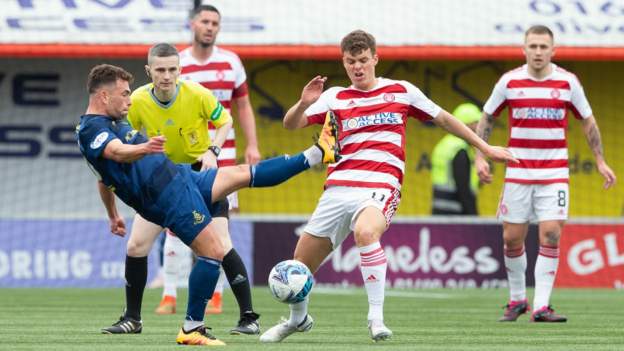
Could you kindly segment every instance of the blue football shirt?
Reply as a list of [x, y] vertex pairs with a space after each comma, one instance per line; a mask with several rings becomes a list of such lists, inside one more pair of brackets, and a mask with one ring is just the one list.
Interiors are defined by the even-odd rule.
[[77, 136], [79, 147], [89, 166], [99, 180], [112, 190], [124, 202], [139, 212], [155, 204], [159, 196], [178, 172], [178, 168], [162, 153], [147, 155], [136, 161], [129, 163], [120, 163], [103, 157], [102, 153], [108, 143], [116, 138], [125, 144], [139, 144], [147, 142], [147, 138], [132, 128], [125, 120], [115, 120], [110, 117], [102, 115], [83, 115], [77, 129]]

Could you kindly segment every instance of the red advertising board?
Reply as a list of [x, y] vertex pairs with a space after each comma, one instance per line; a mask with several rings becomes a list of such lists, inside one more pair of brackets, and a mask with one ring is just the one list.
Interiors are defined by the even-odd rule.
[[564, 229], [560, 244], [561, 254], [557, 276], [556, 287], [591, 287], [624, 288], [624, 224], [601, 225], [597, 224], [567, 224]]

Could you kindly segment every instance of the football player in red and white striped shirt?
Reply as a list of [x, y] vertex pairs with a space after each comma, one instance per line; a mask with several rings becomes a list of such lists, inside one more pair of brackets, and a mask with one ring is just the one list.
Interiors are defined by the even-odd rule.
[[[306, 264], [312, 272], [316, 272], [323, 260], [353, 231], [356, 244], [360, 252], [361, 271], [369, 302], [368, 323], [371, 337], [376, 341], [390, 338], [392, 333], [383, 322], [383, 306], [387, 264], [385, 253], [380, 243], [381, 236], [385, 232], [400, 201], [400, 192], [405, 166], [405, 130], [408, 117], [431, 121], [472, 144], [495, 161], [514, 160], [507, 149], [489, 146], [465, 125], [431, 101], [411, 83], [376, 77], [375, 68], [377, 61], [375, 39], [369, 33], [359, 30], [347, 35], [342, 41], [343, 64], [352, 85], [346, 88], [334, 86], [323, 92], [325, 77], [316, 76], [304, 88], [300, 100], [285, 114], [284, 125], [288, 130], [324, 123], [327, 112], [333, 112], [338, 121], [342, 160], [329, 167], [326, 188], [295, 249], [294, 258]], [[312, 319], [307, 312], [308, 300], [290, 306], [290, 319], [267, 330], [259, 339], [263, 342], [279, 342], [294, 332], [308, 331], [312, 326]]]
[[[236, 107], [238, 120], [247, 143], [244, 156], [245, 162], [253, 165], [260, 161], [256, 135], [255, 120], [248, 93], [245, 70], [238, 56], [233, 52], [220, 48], [215, 45], [221, 22], [221, 16], [217, 8], [211, 5], [200, 5], [191, 13], [191, 29], [193, 33], [192, 46], [180, 52], [181, 79], [192, 80], [211, 90], [228, 113], [233, 103]], [[258, 334], [259, 330], [257, 321], [258, 315], [253, 311], [251, 292], [246, 269], [242, 260], [232, 245], [227, 218], [219, 217], [214, 220], [224, 219], [219, 225], [219, 232], [226, 250], [220, 277], [212, 297], [207, 306], [206, 313], [222, 313], [223, 280], [227, 278], [239, 305], [240, 318], [237, 326], [231, 330], [231, 334]], [[159, 310], [166, 301], [167, 294], [175, 293], [178, 267], [180, 263], [175, 258], [183, 259], [186, 246], [176, 237], [167, 234], [165, 244], [167, 259], [163, 268], [165, 289]], [[232, 128], [221, 149], [217, 149], [217, 162], [219, 167], [236, 165], [236, 150], [234, 128]], [[237, 192], [227, 195], [231, 210], [238, 210], [238, 201]], [[215, 128], [211, 123], [209, 127], [210, 137], [214, 138]]]
[[[498, 211], [499, 218], [503, 221], [504, 261], [507, 269], [510, 291], [510, 300], [501, 321], [513, 321], [530, 309], [526, 299], [525, 276], [527, 262], [524, 244], [530, 220], [537, 220], [539, 224], [539, 253], [535, 268], [535, 293], [531, 320], [538, 322], [565, 322], [567, 318], [554, 312], [549, 304], [559, 259], [559, 239], [565, 221], [568, 217], [569, 199], [568, 179], [569, 175], [566, 133], [568, 109], [582, 122], [582, 128], [595, 157], [598, 171], [605, 178], [604, 189], [609, 188], [615, 183], [616, 177], [605, 161], [599, 129], [580, 82], [575, 75], [550, 62], [554, 52], [554, 40], [552, 31], [545, 26], [537, 25], [528, 29], [525, 35], [524, 51], [526, 58], [526, 64], [503, 75], [495, 86], [483, 109], [484, 113], [476, 132], [487, 142], [491, 133], [495, 117], [507, 106], [509, 113], [510, 134], [508, 148], [521, 163], [507, 165], [504, 186]], [[477, 171], [482, 181], [489, 183], [492, 177], [487, 162], [478, 153], [475, 162]]]

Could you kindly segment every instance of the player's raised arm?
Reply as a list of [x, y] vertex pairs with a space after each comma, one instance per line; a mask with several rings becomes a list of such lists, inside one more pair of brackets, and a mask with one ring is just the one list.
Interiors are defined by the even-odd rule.
[[449, 132], [461, 138], [462, 138], [475, 147], [487, 157], [496, 162], [511, 162], [518, 163], [519, 161], [515, 159], [508, 149], [501, 147], [490, 145], [482, 139], [465, 125], [449, 113], [443, 110], [442, 110], [437, 117], [433, 120], [435, 124], [443, 128]]
[[304, 113], [306, 109], [319, 99], [323, 91], [323, 86], [328, 77], [316, 76], [303, 88], [300, 100], [288, 110], [283, 120], [283, 124], [286, 129], [299, 129], [307, 126], [308, 122]]
[[596, 165], [599, 172], [605, 180], [603, 187], [607, 189], [614, 185], [616, 181], [616, 177], [613, 171], [607, 164], [604, 158], [603, 146], [602, 144], [600, 131], [593, 115], [582, 120], [582, 127], [589, 146], [593, 153], [596, 161]]
[[118, 139], [111, 140], [106, 146], [102, 154], [104, 158], [112, 160], [116, 162], [125, 163], [131, 163], [149, 154], [156, 153], [160, 153], [164, 152], [164, 144], [167, 139], [163, 136], [156, 136], [149, 139], [147, 142], [135, 145], [131, 144], [124, 144]]

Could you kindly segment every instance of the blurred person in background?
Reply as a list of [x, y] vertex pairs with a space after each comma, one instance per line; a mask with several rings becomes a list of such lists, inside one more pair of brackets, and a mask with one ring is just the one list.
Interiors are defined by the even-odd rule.
[[[477, 134], [487, 142], [492, 132], [495, 117], [499, 115], [503, 108], [508, 107], [510, 135], [508, 146], [520, 163], [507, 165], [504, 184], [498, 210], [498, 217], [503, 223], [504, 259], [510, 290], [510, 299], [499, 321], [513, 321], [530, 310], [526, 294], [526, 278], [527, 259], [524, 245], [530, 220], [537, 220], [539, 228], [539, 252], [535, 267], [535, 289], [531, 322], [566, 322], [568, 318], [555, 312], [549, 303], [557, 271], [560, 254], [559, 249], [560, 236], [565, 222], [568, 218], [569, 202], [569, 172], [566, 134], [568, 109], [581, 121], [583, 131], [596, 160], [597, 170], [605, 179], [604, 188], [608, 189], [615, 184], [616, 176], [606, 162], [599, 129], [581, 84], [576, 76], [551, 62], [555, 53], [553, 32], [547, 27], [539, 24], [529, 28], [525, 33], [523, 50], [526, 58], [526, 64], [504, 74], [496, 84], [483, 109], [483, 115], [477, 127]], [[475, 166], [482, 182], [489, 184], [492, 180], [489, 165], [481, 153], [477, 152]]]
[[[432, 164], [431, 179], [433, 188], [432, 205], [432, 215], [478, 215], [476, 199], [479, 184], [479, 180], [474, 166], [474, 148], [463, 139], [451, 134], [447, 134], [437, 143], [432, 152], [431, 160]], [[471, 129], [475, 132], [477, 124], [481, 117], [481, 111], [475, 104], [465, 103], [458, 106], [452, 114]]]

